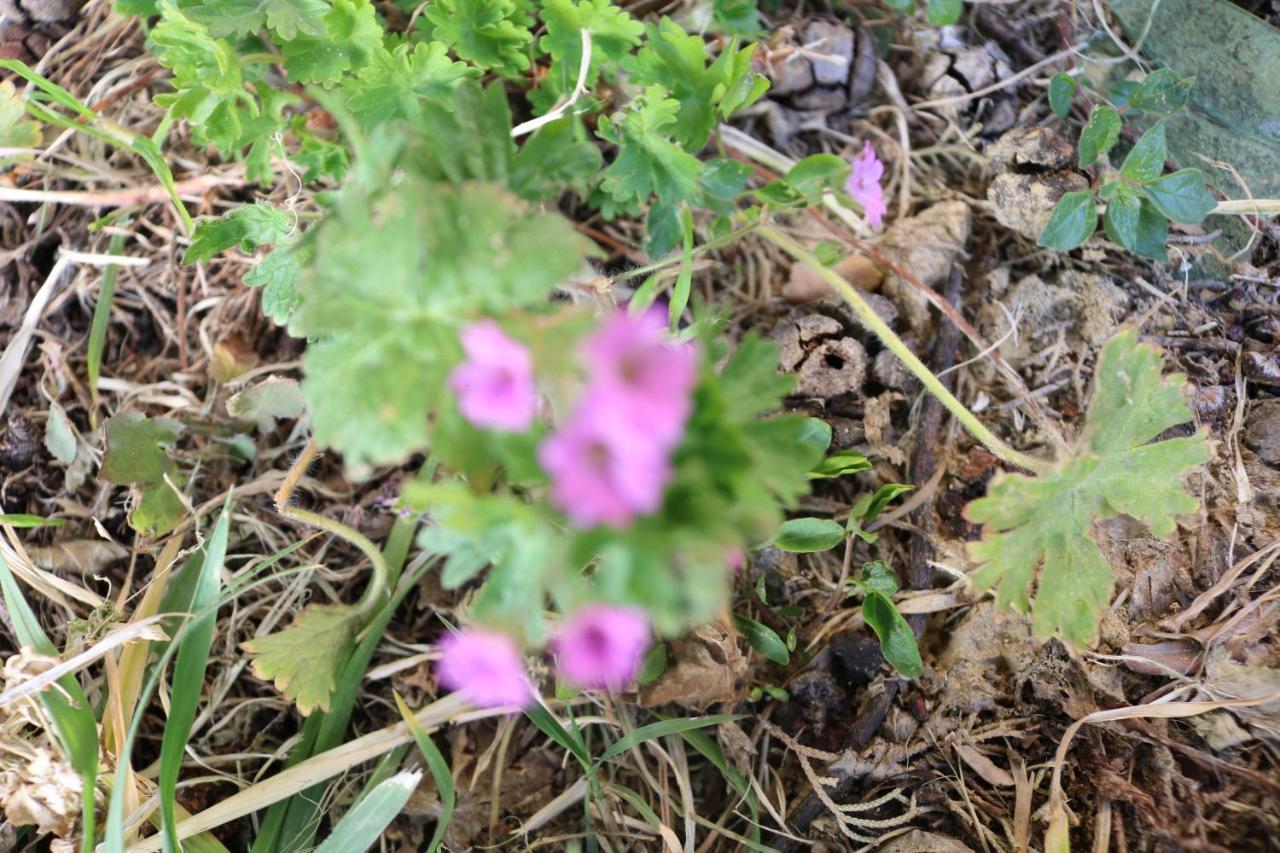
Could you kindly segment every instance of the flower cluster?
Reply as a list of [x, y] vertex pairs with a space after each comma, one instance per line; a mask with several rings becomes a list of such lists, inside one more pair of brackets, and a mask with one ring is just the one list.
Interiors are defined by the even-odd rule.
[[588, 384], [569, 419], [539, 449], [539, 461], [552, 479], [551, 500], [578, 528], [603, 524], [623, 529], [637, 516], [657, 511], [671, 474], [670, 455], [681, 439], [692, 406], [691, 395], [697, 376], [697, 355], [692, 345], [669, 342], [661, 309], [652, 309], [637, 317], [621, 311], [606, 321], [586, 342], [583, 351], [588, 366]]
[[[557, 659], [559, 675], [567, 682], [581, 688], [619, 690], [627, 686], [637, 674], [650, 643], [651, 631], [648, 617], [638, 608], [618, 607], [596, 604], [582, 608], [563, 622], [552, 638], [551, 647]], [[535, 689], [525, 670], [519, 649], [513, 639], [502, 633], [481, 629], [469, 629], [448, 635], [439, 645], [441, 654], [437, 672], [441, 685], [459, 692], [474, 706], [489, 708], [526, 708], [535, 701]]]
[[870, 142], [865, 142], [861, 153], [851, 162], [852, 170], [846, 185], [847, 192], [862, 208], [868, 220], [873, 227], [881, 227], [887, 208], [881, 183], [884, 172], [884, 165], [877, 155]]
[[[698, 378], [698, 354], [693, 344], [670, 340], [661, 308], [635, 315], [621, 310], [607, 318], [583, 343], [581, 354], [588, 379], [567, 419], [538, 447], [537, 460], [551, 480], [549, 500], [578, 529], [605, 525], [623, 530], [638, 517], [659, 510], [672, 473], [672, 454], [681, 441], [693, 407], [692, 394]], [[448, 379], [462, 416], [474, 426], [505, 432], [526, 432], [536, 419], [539, 403], [530, 352], [488, 319], [466, 328], [460, 336], [465, 358]], [[594, 604], [579, 609], [564, 620], [550, 642], [561, 678], [582, 688], [619, 690], [634, 679], [651, 638], [651, 622], [642, 609]], [[440, 645], [439, 681], [480, 707], [527, 707], [535, 695], [515, 641], [503, 633], [470, 628], [450, 635]]]

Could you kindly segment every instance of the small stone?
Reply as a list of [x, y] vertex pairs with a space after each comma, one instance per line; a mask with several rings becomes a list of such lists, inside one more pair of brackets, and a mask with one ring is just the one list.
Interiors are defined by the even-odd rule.
[[1257, 402], [1252, 405], [1247, 415], [1243, 441], [1247, 447], [1255, 452], [1262, 461], [1273, 466], [1280, 467], [1280, 400], [1275, 399]]
[[843, 85], [848, 81], [854, 54], [854, 32], [847, 25], [817, 18], [806, 26], [803, 35], [803, 42], [809, 52], [815, 79], [818, 85], [825, 86]]
[[809, 343], [820, 338], [838, 336], [842, 331], [842, 326], [837, 320], [821, 314], [810, 314], [797, 319], [796, 324], [798, 329], [799, 339], [802, 343]]
[[987, 147], [984, 152], [993, 171], [1015, 171], [1028, 172], [1038, 170], [1056, 170], [1070, 166], [1075, 156], [1075, 147], [1067, 137], [1055, 130], [1034, 125], [1030, 125], [1009, 131]]
[[833, 636], [829, 645], [831, 651], [836, 660], [835, 672], [850, 686], [858, 687], [866, 685], [879, 674], [885, 660], [879, 643], [862, 632], [844, 631]]
[[847, 337], [823, 341], [808, 355], [798, 372], [798, 379], [794, 394], [798, 396], [817, 397], [827, 399], [849, 393], [861, 391], [866, 374], [866, 351], [857, 340]]
[[911, 390], [916, 381], [912, 374], [894, 354], [888, 350], [881, 350], [874, 358], [872, 369], [872, 376], [882, 385], [887, 388], [904, 392]]
[[[839, 298], [830, 286], [805, 264], [797, 263], [792, 265], [789, 279], [782, 289], [782, 297], [792, 303], [807, 303], [829, 298]], [[883, 271], [872, 261], [864, 255], [854, 253], [841, 260], [832, 268], [855, 288], [864, 291], [871, 291], [880, 286], [884, 276]]]
[[820, 732], [826, 729], [829, 724], [841, 721], [845, 715], [847, 708], [847, 699], [837, 680], [831, 673], [820, 670], [811, 670], [802, 673], [791, 680], [787, 686], [791, 701], [800, 705], [806, 722], [816, 730]]

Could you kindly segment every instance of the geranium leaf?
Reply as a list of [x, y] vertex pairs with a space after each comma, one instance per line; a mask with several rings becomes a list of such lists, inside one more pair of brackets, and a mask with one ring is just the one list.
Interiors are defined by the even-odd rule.
[[328, 711], [332, 694], [335, 688], [338, 670], [349, 654], [358, 622], [357, 610], [345, 605], [310, 605], [302, 610], [289, 627], [275, 633], [244, 642], [240, 646], [251, 655], [253, 671], [261, 679], [271, 681], [286, 698], [294, 702], [304, 716], [315, 710]]
[[970, 544], [970, 552], [981, 566], [973, 578], [979, 589], [997, 587], [997, 604], [1025, 611], [1031, 606], [1031, 586], [1039, 568], [1038, 588], [1033, 609], [1035, 630], [1042, 636], [1058, 636], [1077, 647], [1087, 644], [1096, 632], [1100, 612], [1109, 599], [1113, 574], [1096, 540], [1095, 523], [1123, 513], [1147, 523], [1156, 537], [1173, 532], [1175, 514], [1193, 512], [1199, 502], [1180, 485], [1183, 473], [1208, 459], [1205, 433], [1147, 443], [1168, 429], [1192, 419], [1180, 375], [1162, 376], [1162, 360], [1156, 349], [1138, 344], [1136, 332], [1127, 329], [1108, 342], [1099, 359], [1094, 392], [1083, 435], [1071, 455], [1050, 471], [1035, 477], [1018, 474], [998, 475], [984, 497], [968, 504], [966, 517], [984, 525], [983, 540]]

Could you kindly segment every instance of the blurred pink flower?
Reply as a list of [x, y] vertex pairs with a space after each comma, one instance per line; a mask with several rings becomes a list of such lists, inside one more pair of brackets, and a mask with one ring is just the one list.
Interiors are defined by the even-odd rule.
[[727, 567], [736, 574], [741, 572], [747, 566], [747, 554], [743, 549], [736, 547], [731, 547], [725, 550], [725, 559]]
[[503, 707], [526, 708], [534, 701], [534, 692], [517, 645], [510, 637], [500, 632], [480, 629], [468, 629], [447, 635], [438, 645], [442, 655], [437, 665], [437, 673], [440, 683], [447, 688], [461, 693], [472, 704], [481, 708]]
[[456, 395], [461, 413], [472, 425], [510, 432], [523, 432], [532, 424], [538, 405], [531, 356], [524, 346], [511, 338], [492, 320], [482, 320], [462, 330], [460, 339], [467, 358], [450, 374], [449, 387]]
[[574, 525], [584, 528], [604, 524], [617, 528], [627, 527], [636, 516], [656, 511], [661, 505], [664, 490], [671, 473], [668, 448], [619, 428], [617, 421], [604, 415], [615, 405], [615, 395], [603, 389], [584, 398], [571, 418], [541, 444], [538, 451], [539, 462], [551, 478], [550, 500], [565, 513]]
[[881, 182], [884, 172], [884, 164], [878, 157], [870, 142], [864, 142], [863, 150], [851, 163], [852, 171], [846, 185], [847, 192], [862, 208], [871, 225], [878, 228], [882, 225], [884, 216], [887, 211]]
[[638, 672], [651, 641], [649, 620], [643, 611], [636, 608], [591, 605], [581, 609], [565, 620], [552, 639], [551, 646], [556, 656], [558, 673], [567, 681], [582, 688], [619, 690], [629, 685]]
[[639, 436], [669, 447], [678, 445], [692, 407], [691, 392], [697, 380], [697, 351], [692, 343], [671, 341], [667, 333], [665, 311], [660, 307], [653, 307], [638, 316], [621, 309], [603, 323], [584, 343], [584, 353], [588, 360], [591, 393], [597, 403], [609, 405], [607, 415], [616, 419], [621, 426], [635, 430]]

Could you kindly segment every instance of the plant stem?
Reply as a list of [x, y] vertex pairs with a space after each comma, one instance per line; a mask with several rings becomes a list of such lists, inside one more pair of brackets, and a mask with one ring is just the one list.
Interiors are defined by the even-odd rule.
[[364, 614], [379, 604], [387, 588], [388, 567], [385, 558], [379, 548], [364, 535], [340, 522], [309, 511], [290, 506], [289, 501], [306, 471], [318, 455], [318, 449], [312, 439], [291, 466], [274, 498], [276, 510], [283, 515], [326, 531], [358, 548], [371, 562], [372, 576], [358, 604], [359, 613]]
[[806, 265], [844, 299], [854, 310], [862, 321], [880, 340], [980, 443], [1005, 462], [1030, 471], [1039, 473], [1047, 469], [1046, 463], [1010, 447], [984, 426], [972, 412], [947, 389], [879, 316], [859, 293], [838, 273], [822, 264], [798, 242], [771, 226], [761, 224], [758, 228], [759, 234], [783, 250], [795, 260]]
[[[682, 251], [676, 251], [663, 258], [649, 264], [625, 270], [608, 279], [611, 285], [634, 278], [647, 275], [681, 263], [684, 259]], [[759, 227], [758, 223], [752, 223], [735, 230], [721, 237], [713, 239], [692, 249], [691, 258], [735, 242], [742, 237]]]

